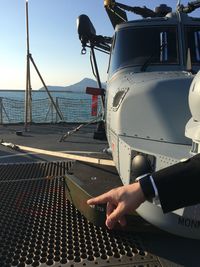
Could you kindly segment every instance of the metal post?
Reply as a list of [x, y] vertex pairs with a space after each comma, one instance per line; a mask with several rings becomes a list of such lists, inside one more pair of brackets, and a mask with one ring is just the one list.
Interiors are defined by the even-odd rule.
[[51, 95], [41, 75], [33, 59], [31, 53], [30, 55], [30, 59], [35, 68], [36, 71], [44, 87], [45, 88], [48, 95], [58, 115], [60, 119], [60, 120], [64, 120], [63, 116], [61, 112], [58, 107], [57, 107], [55, 102], [54, 101], [54, 100]]
[[[103, 88], [102, 87], [101, 83], [98, 69], [97, 65], [96, 58], [94, 50], [94, 48], [91, 44], [91, 51], [92, 59], [94, 64], [95, 72], [96, 77], [98, 86], [99, 88]], [[102, 111], [104, 114], [104, 97], [102, 94], [101, 97]]]
[[29, 27], [28, 10], [28, 0], [26, 0], [26, 36], [27, 54], [27, 61], [26, 78], [26, 83], [25, 100], [25, 131], [29, 130], [28, 129], [28, 125], [32, 120], [32, 91], [31, 86], [30, 69], [30, 54], [29, 37]]
[[32, 91], [31, 84], [30, 65], [30, 61], [31, 61], [47, 93], [60, 119], [60, 120], [64, 120], [63, 116], [61, 112], [54, 101], [43, 79], [36, 65], [30, 52], [29, 43], [29, 33], [28, 6], [28, 0], [26, 0], [26, 23], [27, 51], [27, 65], [26, 80], [26, 84], [25, 103], [25, 131], [27, 131], [28, 125], [32, 120]]
[[1, 96], [0, 99], [0, 124], [3, 124], [3, 101]]
[[51, 101], [50, 105], [51, 109], [51, 123], [54, 123], [53, 111], [54, 111], [53, 105]]
[[[55, 120], [57, 121], [55, 121], [57, 124], [58, 120], [58, 114], [56, 112]], [[59, 106], [58, 97], [56, 97], [56, 106]], [[60, 108], [59, 107], [59, 109], [60, 109]]]

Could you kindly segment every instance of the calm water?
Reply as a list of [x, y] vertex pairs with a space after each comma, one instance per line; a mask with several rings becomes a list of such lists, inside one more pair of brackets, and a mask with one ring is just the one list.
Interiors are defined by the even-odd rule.
[[[91, 98], [91, 96], [86, 94], [87, 93], [75, 93], [63, 91], [51, 91], [51, 96], [55, 98], [56, 97], [68, 98], [73, 99], [87, 99]], [[9, 98], [15, 99], [24, 100], [25, 96], [25, 92], [21, 90], [0, 90], [0, 97]], [[36, 99], [43, 99], [48, 98], [48, 94], [44, 91], [32, 91], [32, 96], [33, 100]]]

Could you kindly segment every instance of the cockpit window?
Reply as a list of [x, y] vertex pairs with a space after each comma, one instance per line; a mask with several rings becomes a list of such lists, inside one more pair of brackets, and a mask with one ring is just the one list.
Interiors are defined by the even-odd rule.
[[120, 30], [116, 33], [115, 44], [113, 47], [111, 54], [110, 71], [112, 73], [118, 69], [130, 66], [139, 66], [159, 64], [178, 64], [178, 51], [177, 36], [176, 27], [168, 27], [152, 26], [150, 27], [145, 27], [125, 28]]
[[198, 26], [189, 26], [191, 27], [186, 27], [186, 51], [188, 51], [189, 50], [191, 58], [192, 63], [195, 64], [200, 64], [200, 27]]

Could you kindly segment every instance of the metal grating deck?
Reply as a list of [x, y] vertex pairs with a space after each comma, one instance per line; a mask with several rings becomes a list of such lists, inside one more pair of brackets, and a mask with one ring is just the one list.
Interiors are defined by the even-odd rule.
[[66, 172], [70, 172], [72, 170], [74, 163], [74, 161], [70, 160], [66, 161], [50, 162], [40, 162], [16, 163], [5, 163], [0, 165], [0, 182], [4, 181], [19, 180], [29, 180], [35, 178], [49, 178], [52, 176], [62, 176], [66, 174]]
[[116, 231], [110, 231], [103, 227], [98, 227], [88, 222], [66, 198], [65, 191], [65, 181], [63, 176], [67, 170], [71, 169], [72, 163], [66, 162], [55, 163], [45, 162], [47, 163], [9, 164], [1, 165], [0, 168], [0, 261], [0, 267], [48, 266], [54, 266], [61, 267], [68, 266], [72, 267], [79, 266], [112, 266], [157, 267], [161, 266], [158, 257], [146, 252], [145, 248], [137, 234]]

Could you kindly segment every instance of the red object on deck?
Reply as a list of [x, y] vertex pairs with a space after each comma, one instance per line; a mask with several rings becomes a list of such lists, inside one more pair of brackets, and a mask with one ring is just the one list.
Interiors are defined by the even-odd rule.
[[105, 89], [101, 88], [87, 87], [86, 88], [86, 94], [97, 95], [104, 95], [105, 93]]
[[97, 116], [98, 101], [98, 96], [96, 95], [92, 95], [92, 99], [91, 112], [92, 117], [93, 116]]

